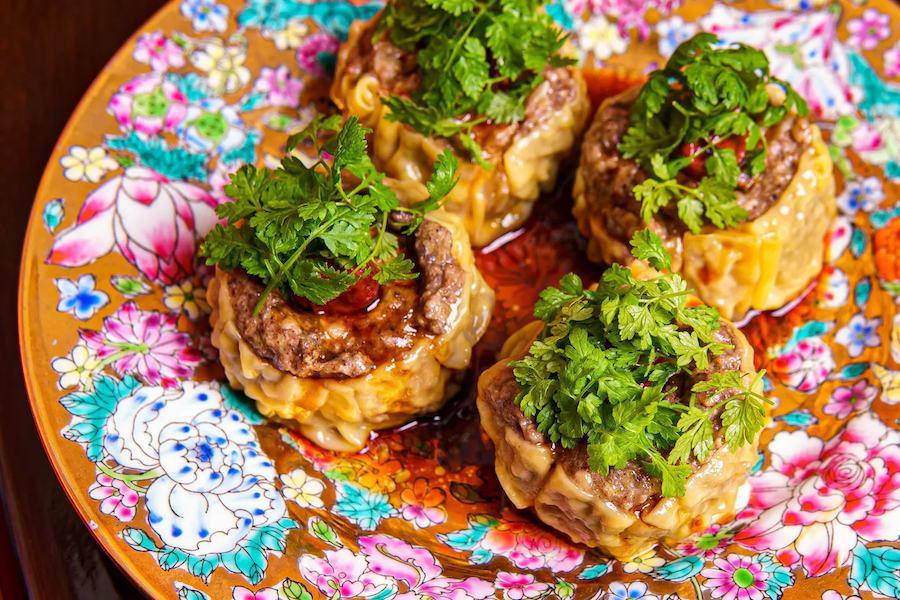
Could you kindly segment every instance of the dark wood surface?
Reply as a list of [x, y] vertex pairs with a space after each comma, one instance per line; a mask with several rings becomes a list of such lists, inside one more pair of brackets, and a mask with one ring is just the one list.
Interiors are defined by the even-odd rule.
[[33, 200], [44, 166], [71, 112], [98, 73], [127, 38], [164, 4], [164, 0], [0, 0], [0, 176], [0, 202], [3, 224], [0, 285], [6, 290], [0, 297], [0, 339], [2, 343], [2, 398], [0, 405], [0, 488], [6, 521], [0, 524], [0, 594], [4, 600], [17, 598], [99, 600], [143, 597], [104, 553], [67, 500], [44, 453], [28, 405], [18, 350], [17, 290], [22, 242]]

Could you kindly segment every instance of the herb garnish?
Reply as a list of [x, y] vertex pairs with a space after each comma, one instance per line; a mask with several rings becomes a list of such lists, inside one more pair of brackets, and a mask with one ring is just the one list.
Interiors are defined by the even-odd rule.
[[[366, 151], [365, 136], [371, 131], [364, 128], [351, 116], [342, 128], [339, 115], [323, 118], [319, 116], [303, 131], [288, 138], [287, 155], [276, 172], [245, 165], [233, 174], [225, 192], [231, 200], [218, 206], [215, 213], [227, 221], [228, 226], [216, 225], [200, 248], [209, 265], [218, 265], [227, 272], [240, 267], [267, 285], [253, 313], [257, 315], [272, 289], [279, 289], [285, 298], [293, 294], [323, 306], [369, 274], [380, 284], [417, 278], [413, 262], [398, 252], [398, 238], [392, 227], [408, 235], [417, 228], [426, 213], [439, 207], [456, 183], [457, 159], [447, 150], [441, 155], [426, 186], [429, 197], [413, 207], [401, 207], [395, 194], [383, 182], [384, 176], [375, 169]], [[307, 140], [316, 148], [317, 160], [309, 166], [290, 152]], [[392, 212], [413, 215], [409, 223], [392, 222]], [[319, 134], [324, 131], [338, 132], [321, 144]], [[333, 156], [329, 164], [325, 154]]]
[[[742, 172], [753, 178], [765, 169], [767, 142], [760, 128], [773, 126], [785, 118], [792, 108], [802, 116], [808, 115], [808, 106], [789, 84], [771, 75], [768, 60], [763, 52], [743, 44], [721, 49], [713, 49], [720, 39], [709, 33], [700, 33], [679, 46], [663, 69], [652, 72], [640, 92], [631, 110], [630, 125], [618, 148], [625, 158], [634, 158], [644, 170], [654, 175], [634, 188], [635, 198], [642, 203], [641, 214], [646, 222], [661, 208], [676, 200], [679, 218], [695, 233], [699, 233], [705, 218], [720, 228], [734, 226], [748, 217], [747, 211], [736, 203], [736, 188]], [[678, 182], [676, 176], [694, 160], [704, 158], [706, 174], [695, 188]], [[734, 137], [745, 137], [746, 154], [741, 162], [734, 150], [722, 147], [722, 142]], [[784, 102], [779, 105], [772, 104], [767, 89], [770, 84], [780, 86], [784, 92]], [[681, 148], [687, 148], [690, 155], [682, 156]]]
[[485, 169], [492, 166], [481, 158], [481, 146], [470, 136], [474, 126], [487, 121], [506, 124], [524, 119], [526, 97], [543, 81], [542, 72], [547, 65], [555, 67], [575, 64], [575, 60], [558, 55], [567, 38], [541, 8], [548, 0], [389, 0], [377, 25], [376, 38], [386, 32], [391, 42], [403, 50], [416, 51], [422, 81], [411, 99], [394, 96], [381, 99], [390, 109], [389, 120], [406, 124], [425, 136], [457, 137], [460, 142]]
[[[764, 372], [747, 385], [745, 374], [735, 371], [714, 374], [693, 386], [689, 404], [670, 403], [666, 394], [678, 392], [675, 374], [709, 368], [709, 353], [718, 354], [729, 347], [714, 340], [713, 332], [719, 328], [719, 312], [711, 306], [687, 306], [689, 291], [679, 274], [667, 272], [649, 280], [637, 280], [628, 268], [616, 264], [605, 272], [596, 291], [584, 290], [580, 278], [572, 273], [563, 277], [558, 288], [549, 287], [541, 293], [533, 314], [546, 324], [525, 358], [512, 363], [520, 391], [516, 400], [525, 416], [535, 418], [538, 430], [568, 449], [586, 440], [590, 469], [606, 474], [613, 468], [623, 468], [630, 459], [641, 458], [648, 473], [662, 480], [662, 496], [682, 496], [691, 468], [686, 463], [692, 455], [703, 463], [714, 449], [711, 416], [720, 407], [725, 441], [732, 451], [753, 440], [765, 422], [764, 397], [753, 391]], [[658, 235], [643, 229], [632, 239], [633, 254], [658, 270], [669, 270], [671, 260]], [[727, 389], [733, 394], [707, 409], [696, 405], [696, 393], [706, 392], [713, 396]]]

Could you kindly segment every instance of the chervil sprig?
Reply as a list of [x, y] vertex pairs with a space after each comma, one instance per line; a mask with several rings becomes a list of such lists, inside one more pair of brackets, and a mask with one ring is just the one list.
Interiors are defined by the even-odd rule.
[[[680, 218], [693, 233], [698, 233], [706, 220], [721, 228], [733, 226], [747, 218], [748, 212], [737, 204], [735, 191], [742, 173], [753, 178], [765, 170], [767, 143], [762, 128], [778, 124], [792, 109], [802, 116], [808, 115], [808, 106], [789, 84], [771, 75], [768, 60], [763, 52], [742, 44], [716, 49], [720, 39], [709, 33], [700, 33], [678, 47], [664, 68], [651, 73], [632, 107], [630, 125], [618, 148], [625, 158], [634, 159], [652, 176], [633, 189], [636, 199], [642, 203], [641, 215], [647, 222], [663, 207], [674, 201]], [[704, 161], [705, 174], [696, 186], [679, 181], [678, 175], [694, 161]], [[769, 86], [781, 87], [783, 101], [772, 102]], [[741, 145], [741, 161], [735, 150]]]
[[389, 0], [378, 23], [376, 37], [384, 34], [401, 49], [416, 52], [422, 82], [411, 98], [393, 96], [381, 99], [391, 110], [387, 119], [407, 124], [425, 136], [455, 137], [483, 167], [490, 169], [490, 164], [483, 160], [480, 146], [471, 135], [473, 127], [486, 121], [503, 124], [518, 122], [524, 118], [526, 97], [543, 81], [542, 72], [545, 67], [570, 65], [576, 62], [559, 54], [567, 38], [541, 8], [548, 0]]
[[714, 373], [689, 391], [725, 398], [708, 409], [698, 408], [693, 395], [689, 404], [679, 403], [678, 398], [689, 390], [678, 390], [678, 374], [708, 369], [710, 356], [719, 354], [729, 347], [715, 340], [713, 333], [720, 327], [718, 310], [705, 306], [688, 306], [689, 290], [680, 275], [669, 272], [670, 258], [657, 235], [644, 229], [632, 240], [633, 254], [663, 273], [649, 280], [637, 280], [626, 267], [614, 266], [606, 271], [596, 291], [585, 290], [580, 279], [572, 273], [562, 278], [559, 288], [547, 288], [541, 293], [534, 315], [546, 324], [524, 359], [512, 363], [520, 392], [516, 400], [525, 416], [534, 418], [539, 431], [568, 449], [586, 441], [590, 469], [606, 474], [637, 458], [649, 473], [661, 479], [663, 496], [682, 496], [691, 470], [687, 463], [692, 455], [701, 462], [707, 459], [714, 446], [712, 417], [720, 412], [725, 439], [733, 451], [752, 440], [763, 425], [765, 399], [754, 390], [761, 376], [748, 384], [740, 372]]
[[[200, 250], [209, 265], [216, 265], [228, 272], [240, 268], [262, 280], [267, 286], [253, 312], [256, 316], [272, 290], [278, 289], [286, 297], [296, 295], [322, 306], [370, 274], [380, 284], [415, 278], [412, 261], [399, 253], [397, 231], [408, 235], [417, 228], [426, 213], [439, 207], [456, 183], [457, 161], [448, 150], [440, 156], [427, 187], [429, 198], [414, 206], [401, 208], [398, 198], [383, 181], [384, 176], [376, 170], [366, 152], [366, 130], [352, 116], [342, 127], [339, 116], [317, 117], [304, 131], [288, 138], [287, 155], [275, 172], [246, 165], [233, 174], [225, 192], [230, 199], [216, 208], [217, 215], [227, 221], [227, 226], [217, 225], [208, 235]], [[290, 154], [297, 146], [304, 143], [313, 145], [318, 158], [310, 165]], [[393, 223], [393, 215], [402, 212], [412, 216], [403, 223]], [[325, 142], [319, 141], [324, 132], [333, 132]]]

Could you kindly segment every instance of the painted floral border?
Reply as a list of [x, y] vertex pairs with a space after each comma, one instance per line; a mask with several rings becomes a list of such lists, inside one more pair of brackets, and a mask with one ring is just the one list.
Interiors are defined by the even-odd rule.
[[[149, 555], [160, 570], [178, 573], [168, 596], [201, 600], [226, 588], [235, 600], [350, 598], [441, 600], [584, 598], [678, 600], [679, 594], [743, 600], [776, 600], [801, 580], [820, 578], [835, 589], [820, 590], [823, 600], [844, 600], [848, 593], [900, 598], [900, 443], [894, 406], [900, 403], [900, 326], [894, 301], [900, 294], [900, 204], [893, 204], [900, 175], [900, 47], [884, 7], [802, 0], [775, 0], [748, 13], [741, 3], [715, 3], [697, 20], [675, 0], [563, 0], [549, 7], [588, 61], [617, 68], [635, 46], [654, 45], [659, 60], [701, 28], [767, 50], [776, 74], [800, 89], [823, 124], [841, 178], [840, 215], [828, 247], [828, 265], [806, 299], [770, 320], [751, 320], [746, 330], [763, 355], [770, 393], [784, 395], [769, 447], [750, 483], [750, 504], [729, 526], [717, 526], [680, 545], [616, 564], [566, 542], [514, 512], [492, 513], [493, 499], [482, 496], [479, 472], [438, 473], [449, 485], [434, 485], [428, 473], [407, 469], [403, 456], [433, 457], [436, 448], [418, 439], [404, 445], [381, 437], [364, 459], [327, 454], [286, 429], [278, 431], [279, 442], [294, 449], [292, 465], [276, 465], [263, 448], [261, 418], [243, 396], [207, 378], [206, 367], [217, 358], [204, 323], [209, 310], [205, 291], [212, 274], [195, 256], [195, 245], [216, 222], [214, 211], [229, 175], [243, 162], [273, 164], [278, 139], [304, 126], [315, 113], [315, 90], [334, 68], [335, 53], [353, 20], [374, 16], [380, 3], [251, 0], [242, 5], [206, 0], [185, 0], [176, 5], [182, 27], [143, 32], [130, 47], [132, 76], [102, 100], [115, 128], [101, 139], [70, 141], [56, 168], [68, 183], [64, 196], [42, 199], [41, 223], [52, 238], [44, 267], [56, 274], [57, 311], [74, 319], [79, 341], [50, 363], [69, 421], [59, 434], [82, 447], [97, 476], [84, 493], [132, 551]], [[533, 297], [537, 282], [551, 284], [567, 260], [526, 260], [521, 255], [552, 247], [553, 231], [537, 229], [529, 241], [480, 257], [501, 299], [495, 331], [512, 331], [529, 311], [504, 299]], [[102, 276], [93, 265], [116, 258], [115, 274]], [[273, 562], [287, 564], [288, 578], [270, 576]], [[257, 51], [276, 62], [251, 69]], [[532, 274], [508, 267], [524, 264], [548, 267]], [[465, 526], [449, 519], [463, 507]]]

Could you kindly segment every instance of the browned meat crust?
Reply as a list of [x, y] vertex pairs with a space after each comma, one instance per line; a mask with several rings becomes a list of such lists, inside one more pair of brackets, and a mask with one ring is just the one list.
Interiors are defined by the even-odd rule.
[[[649, 176], [633, 161], [624, 159], [619, 155], [617, 147], [628, 128], [631, 105], [638, 92], [636, 88], [601, 107], [585, 136], [581, 164], [585, 185], [585, 195], [591, 215], [600, 217], [611, 236], [627, 244], [635, 232], [646, 227], [640, 215], [640, 203], [634, 199], [633, 188]], [[810, 123], [805, 119], [792, 114], [780, 123], [764, 132], [769, 144], [765, 173], [752, 180], [748, 179], [740, 182], [737, 202], [748, 211], [751, 220], [761, 215], [777, 201], [795, 175], [800, 157], [811, 145]], [[648, 227], [671, 244], [681, 238], [687, 230], [677, 216], [677, 207], [672, 202], [654, 217]], [[688, 179], [681, 183], [692, 184]]]
[[410, 254], [419, 267], [420, 276], [417, 280], [392, 283], [381, 287], [378, 301], [370, 310], [348, 315], [326, 315], [302, 309], [287, 301], [277, 291], [270, 294], [257, 317], [251, 316], [264, 287], [258, 280], [240, 271], [227, 275], [227, 282], [239, 333], [259, 357], [268, 361], [278, 369], [302, 377], [354, 378], [367, 374], [381, 364], [412, 348], [419, 337], [444, 333], [461, 295], [465, 273], [451, 253], [452, 237], [448, 229], [433, 221], [425, 220], [415, 233], [415, 240], [406, 240], [406, 247], [416, 249]]

